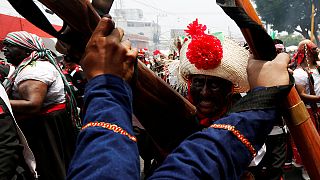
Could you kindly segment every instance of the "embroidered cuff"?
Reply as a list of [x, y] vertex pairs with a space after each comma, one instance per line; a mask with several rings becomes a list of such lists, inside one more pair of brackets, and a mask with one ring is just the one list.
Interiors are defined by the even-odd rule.
[[234, 126], [229, 125], [225, 124], [213, 124], [209, 127], [217, 129], [224, 129], [229, 131], [233, 133], [242, 144], [244, 144], [249, 151], [252, 155], [254, 157], [255, 157], [257, 153], [253, 146], [252, 145], [249, 141], [249, 140], [244, 137], [240, 132], [241, 131], [236, 130]]
[[114, 124], [107, 123], [103, 122], [91, 122], [87, 124], [80, 129], [83, 130], [89, 127], [100, 127], [113, 131], [113, 132], [121, 134], [126, 136], [131, 140], [135, 142], [137, 142], [137, 140], [135, 136], [131, 135], [126, 131], [120, 127]]

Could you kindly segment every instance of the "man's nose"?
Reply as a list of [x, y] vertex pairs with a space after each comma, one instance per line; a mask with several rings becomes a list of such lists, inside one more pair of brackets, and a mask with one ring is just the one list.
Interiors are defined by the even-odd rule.
[[207, 88], [207, 83], [205, 83], [200, 93], [203, 97], [207, 97], [210, 93], [208, 87]]

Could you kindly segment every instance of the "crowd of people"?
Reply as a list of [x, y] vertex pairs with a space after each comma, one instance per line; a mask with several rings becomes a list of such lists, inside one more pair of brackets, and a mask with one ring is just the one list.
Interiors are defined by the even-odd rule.
[[[42, 180], [83, 179], [141, 179], [139, 158], [145, 150], [137, 147], [153, 148], [142, 146], [143, 138], [151, 138], [146, 132], [142, 138], [140, 133], [135, 133], [132, 121], [133, 117], [132, 92], [130, 82], [134, 73], [136, 61], [141, 61], [186, 98], [196, 107], [197, 112], [195, 118], [197, 131], [184, 140], [162, 162], [156, 156], [148, 157], [147, 161], [154, 159], [155, 164], [144, 169], [144, 179], [283, 179], [283, 168], [285, 162], [294, 163], [302, 167], [303, 178], [308, 179], [299, 154], [293, 141], [289, 141], [289, 132], [281, 112], [282, 103], [290, 90], [288, 68], [292, 69], [296, 87], [301, 98], [304, 102], [317, 130], [320, 128], [319, 120], [320, 82], [318, 48], [312, 41], [306, 40], [300, 42], [298, 50], [291, 59], [285, 52], [285, 46], [281, 40], [274, 40], [278, 55], [273, 61], [261, 61], [254, 59], [249, 50], [234, 40], [226, 37], [220, 38], [205, 33], [205, 29], [196, 21], [189, 25], [186, 31], [188, 38], [183, 43], [178, 56], [174, 53], [165, 58], [158, 53], [151, 57], [147, 53], [131, 47], [130, 41], [123, 39], [124, 31], [120, 28], [116, 28], [112, 19], [103, 16], [87, 45], [79, 65], [72, 54], [64, 54], [60, 60], [54, 53], [45, 47], [41, 38], [36, 35], [23, 31], [9, 33], [2, 43], [5, 60], [0, 65], [0, 96], [0, 179], [38, 179]], [[155, 141], [147, 146], [157, 146]], [[293, 156], [289, 155], [292, 148]]]

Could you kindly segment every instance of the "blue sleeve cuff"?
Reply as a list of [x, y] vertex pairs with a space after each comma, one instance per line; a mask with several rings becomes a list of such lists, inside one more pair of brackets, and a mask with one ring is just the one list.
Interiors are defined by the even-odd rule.
[[132, 94], [130, 86], [121, 78], [113, 75], [105, 74], [107, 75], [100, 75], [90, 80], [87, 84], [85, 89], [84, 106], [85, 117], [84, 119], [83, 126], [90, 122], [102, 122], [113, 123], [125, 129], [132, 129], [131, 125], [132, 109]]

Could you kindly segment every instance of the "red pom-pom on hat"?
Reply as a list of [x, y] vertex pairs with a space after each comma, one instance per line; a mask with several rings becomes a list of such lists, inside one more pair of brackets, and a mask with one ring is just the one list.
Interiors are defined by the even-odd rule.
[[207, 28], [206, 25], [203, 25], [198, 23], [198, 19], [197, 19], [191, 23], [187, 26], [188, 29], [184, 31], [188, 34], [186, 35], [188, 35], [192, 37], [192, 38], [197, 36], [201, 36], [205, 34], [206, 33], [204, 33]]
[[191, 64], [194, 64], [197, 69], [202, 69], [206, 70], [208, 69], [212, 69], [216, 67], [220, 64], [223, 57], [223, 49], [220, 40], [215, 37], [216, 36], [205, 34], [206, 26], [198, 23], [198, 19], [197, 18], [194, 22], [188, 25], [188, 30], [185, 30], [186, 33], [191, 36], [192, 39], [188, 46], [188, 50], [186, 54], [187, 57]]

